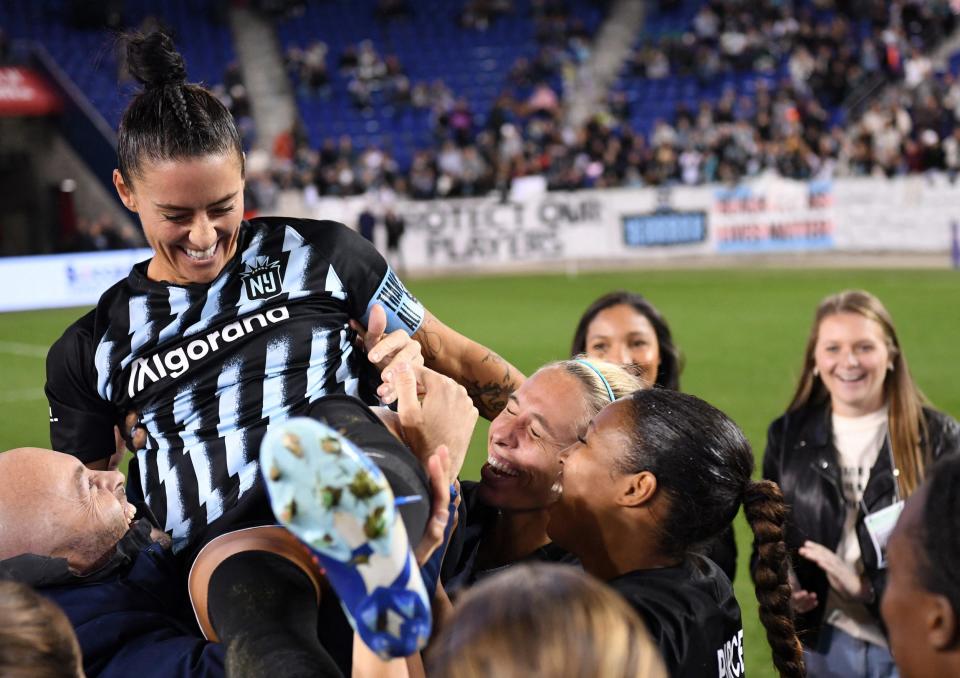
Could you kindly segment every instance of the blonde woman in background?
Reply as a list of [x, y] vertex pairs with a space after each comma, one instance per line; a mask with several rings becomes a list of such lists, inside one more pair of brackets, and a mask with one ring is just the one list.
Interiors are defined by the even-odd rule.
[[459, 524], [446, 555], [441, 578], [447, 591], [452, 594], [482, 578], [521, 561], [578, 562], [569, 553], [553, 544], [546, 533], [549, 505], [557, 498], [561, 451], [572, 444], [584, 433], [591, 418], [612, 401], [645, 386], [643, 380], [629, 369], [599, 360], [575, 359], [550, 363], [541, 368], [510, 396], [505, 408], [490, 424], [488, 439], [488, 459], [482, 468], [480, 482], [463, 481]]
[[591, 576], [579, 570], [554, 564], [538, 563], [521, 565], [481, 582], [461, 598], [449, 623], [431, 646], [426, 663], [430, 678], [479, 678], [483, 677], [518, 678], [540, 675], [555, 678], [668, 678], [658, 651], [640, 618], [620, 596]]
[[825, 298], [818, 307], [805, 351], [802, 374], [787, 412], [770, 425], [762, 476], [779, 484], [791, 509], [786, 540], [792, 556], [792, 602], [805, 646], [809, 676], [897, 676], [878, 608], [886, 579], [884, 543], [906, 499], [915, 491], [933, 460], [960, 448], [960, 429], [954, 419], [931, 408], [912, 378], [890, 315], [878, 299], [865, 291], [849, 290]]
[[75, 633], [66, 616], [58, 606], [23, 583], [0, 580], [0, 674], [6, 678], [84, 678], [80, 649]]

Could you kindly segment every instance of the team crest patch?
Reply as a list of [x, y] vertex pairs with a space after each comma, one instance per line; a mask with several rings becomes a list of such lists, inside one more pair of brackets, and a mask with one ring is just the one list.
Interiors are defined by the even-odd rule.
[[252, 262], [246, 262], [244, 271], [240, 273], [248, 300], [268, 299], [282, 293], [282, 266], [280, 260], [272, 260], [265, 256], [257, 256]]

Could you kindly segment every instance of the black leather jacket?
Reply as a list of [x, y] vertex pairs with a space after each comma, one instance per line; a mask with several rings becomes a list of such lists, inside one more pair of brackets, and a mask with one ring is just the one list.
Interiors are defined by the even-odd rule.
[[[829, 586], [825, 573], [814, 563], [800, 556], [796, 551], [808, 539], [835, 551], [841, 539], [846, 512], [837, 453], [833, 443], [830, 410], [828, 403], [786, 413], [770, 425], [763, 463], [763, 478], [779, 483], [789, 509], [786, 542], [796, 574], [803, 589], [816, 593], [819, 604], [811, 611], [796, 618], [798, 633], [805, 644], [814, 645], [821, 624]], [[878, 568], [877, 556], [863, 519], [866, 513], [873, 513], [894, 503], [897, 498], [889, 441], [886, 440], [870, 473], [856, 525], [866, 575], [872, 583], [877, 598], [867, 607], [879, 621], [879, 601], [885, 586], [886, 570]], [[925, 407], [924, 414], [928, 426], [929, 460], [960, 449], [960, 426], [949, 416]]]

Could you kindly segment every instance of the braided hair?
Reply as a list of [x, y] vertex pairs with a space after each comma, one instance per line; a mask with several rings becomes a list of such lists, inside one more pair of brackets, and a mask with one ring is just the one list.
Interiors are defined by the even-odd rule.
[[696, 397], [666, 389], [636, 391], [629, 399], [632, 418], [630, 450], [619, 460], [620, 471], [627, 474], [648, 471], [657, 477], [657, 487], [667, 495], [670, 507], [658, 525], [660, 547], [665, 554], [680, 557], [715, 537], [732, 522], [741, 504], [758, 546], [759, 557], [755, 584], [761, 619], [773, 652], [774, 664], [782, 677], [799, 678], [805, 675], [801, 644], [796, 634], [790, 603], [787, 551], [783, 539], [786, 508], [780, 488], [771, 481], [756, 482], [750, 479], [755, 465], [751, 447], [739, 427], [721, 411]]
[[771, 647], [775, 665], [782, 676], [805, 676], [802, 658], [802, 646], [796, 634], [791, 603], [791, 591], [788, 578], [788, 555], [784, 540], [786, 506], [780, 487], [772, 481], [765, 480], [758, 482], [751, 481], [745, 490], [743, 503], [745, 516], [753, 531], [758, 558], [753, 574], [756, 595], [759, 605], [759, 615]]
[[230, 113], [220, 100], [204, 87], [186, 82], [187, 73], [184, 59], [176, 50], [171, 39], [163, 32], [154, 32], [146, 35], [134, 34], [127, 36], [127, 65], [132, 76], [143, 86], [143, 90], [131, 100], [121, 119], [118, 135], [118, 168], [125, 182], [131, 185], [134, 178], [140, 176], [143, 163], [182, 159], [234, 152], [243, 168], [243, 151], [239, 133]]

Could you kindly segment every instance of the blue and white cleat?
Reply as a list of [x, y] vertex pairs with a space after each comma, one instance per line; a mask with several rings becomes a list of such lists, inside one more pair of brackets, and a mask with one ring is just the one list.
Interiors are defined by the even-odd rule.
[[315, 419], [296, 417], [270, 427], [261, 444], [260, 462], [275, 517], [317, 555], [350, 623], [370, 649], [383, 659], [412, 655], [426, 645], [431, 629], [430, 603], [402, 521], [394, 503], [394, 495], [380, 469], [359, 448], [335, 430]]

